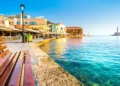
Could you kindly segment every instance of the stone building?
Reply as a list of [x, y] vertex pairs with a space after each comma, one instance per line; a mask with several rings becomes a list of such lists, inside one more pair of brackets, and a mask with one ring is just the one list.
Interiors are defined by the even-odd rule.
[[68, 36], [75, 37], [83, 37], [83, 29], [80, 27], [66, 27], [66, 31], [68, 35]]

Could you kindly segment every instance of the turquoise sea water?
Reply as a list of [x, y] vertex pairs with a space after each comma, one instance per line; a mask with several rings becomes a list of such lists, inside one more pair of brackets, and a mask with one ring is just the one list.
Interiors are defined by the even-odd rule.
[[120, 37], [110, 36], [95, 36], [91, 37], [85, 37], [81, 39], [76, 38], [74, 39], [67, 38], [59, 39], [55, 40], [57, 41], [53, 41], [49, 43], [48, 43], [41, 47], [41, 49], [51, 56], [52, 58], [66, 70], [69, 72], [87, 86], [120, 86]]

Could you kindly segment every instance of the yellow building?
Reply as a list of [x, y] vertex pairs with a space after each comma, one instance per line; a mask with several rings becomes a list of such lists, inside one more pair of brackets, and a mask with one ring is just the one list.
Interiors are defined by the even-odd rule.
[[[47, 19], [43, 18], [31, 18], [27, 19], [24, 19], [24, 26], [29, 26], [29, 29], [32, 29], [37, 30], [42, 32], [46, 32], [47, 30]], [[17, 25], [21, 25], [21, 19], [19, 18], [17, 18]]]

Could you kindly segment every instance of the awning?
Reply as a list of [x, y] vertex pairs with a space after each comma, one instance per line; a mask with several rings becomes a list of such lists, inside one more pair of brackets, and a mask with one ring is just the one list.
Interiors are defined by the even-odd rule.
[[35, 30], [29, 29], [24, 29], [24, 30], [29, 32], [40, 33], [40, 32]]
[[12, 30], [8, 28], [0, 27], [0, 30], [5, 31], [12, 31]]
[[21, 32], [23, 30], [15, 28], [9, 28], [13, 31]]
[[56, 32], [47, 32], [47, 34], [56, 34]]
[[5, 25], [4, 24], [0, 24], [0, 27], [5, 27]]
[[0, 27], [0, 30], [5, 31], [14, 31], [18, 32], [22, 31], [22, 30], [15, 28], [10, 28], [4, 27]]
[[51, 32], [47, 32], [47, 34], [68, 34], [66, 33], [61, 33]]

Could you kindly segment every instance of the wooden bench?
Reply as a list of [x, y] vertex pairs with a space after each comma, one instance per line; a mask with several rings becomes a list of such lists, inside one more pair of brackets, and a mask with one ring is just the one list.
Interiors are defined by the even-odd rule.
[[2, 36], [0, 36], [0, 41], [2, 41]]
[[14, 53], [10, 52], [7, 48], [7, 47], [3, 41], [0, 41], [0, 86], [21, 86], [19, 85], [23, 84], [23, 86], [35, 86], [34, 81], [34, 79], [32, 69], [30, 58], [31, 57], [29, 52], [28, 50], [24, 50]]

